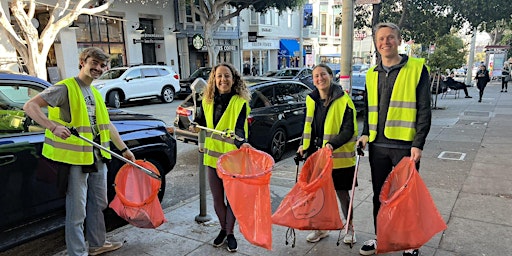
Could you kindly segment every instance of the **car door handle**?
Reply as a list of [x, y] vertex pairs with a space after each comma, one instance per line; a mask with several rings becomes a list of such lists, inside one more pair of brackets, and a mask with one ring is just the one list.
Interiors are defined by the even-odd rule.
[[14, 155], [2, 155], [4, 156], [0, 156], [0, 166], [2, 166], [10, 164], [16, 161], [16, 156]]

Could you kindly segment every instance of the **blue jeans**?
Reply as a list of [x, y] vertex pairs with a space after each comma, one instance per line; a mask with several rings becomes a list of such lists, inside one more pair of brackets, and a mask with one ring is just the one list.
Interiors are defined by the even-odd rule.
[[[88, 252], [85, 240], [87, 240], [90, 247], [102, 247], [105, 241], [106, 233], [103, 211], [107, 206], [108, 202], [107, 197], [107, 183], [106, 179], [107, 169], [106, 164], [101, 161], [97, 161], [96, 166], [99, 172], [89, 173], [82, 173], [82, 166], [71, 166], [68, 182], [68, 189], [66, 195], [65, 237], [68, 255], [73, 256], [87, 256]], [[84, 237], [84, 220], [86, 220], [86, 233]]]

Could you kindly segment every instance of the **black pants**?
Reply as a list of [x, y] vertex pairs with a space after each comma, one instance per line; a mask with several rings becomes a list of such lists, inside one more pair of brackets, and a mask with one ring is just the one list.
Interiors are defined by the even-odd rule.
[[[410, 149], [398, 149], [382, 147], [373, 145], [370, 142], [369, 147], [369, 160], [371, 171], [371, 175], [373, 191], [373, 213], [374, 221], [375, 233], [377, 233], [377, 217], [380, 206], [379, 196], [383, 185], [387, 177], [392, 170], [400, 161], [403, 157], [410, 156]], [[416, 167], [419, 171], [419, 163], [416, 163]]]
[[508, 85], [508, 81], [506, 80], [507, 78], [505, 77], [500, 78], [502, 79], [502, 91], [505, 90], [507, 90]]

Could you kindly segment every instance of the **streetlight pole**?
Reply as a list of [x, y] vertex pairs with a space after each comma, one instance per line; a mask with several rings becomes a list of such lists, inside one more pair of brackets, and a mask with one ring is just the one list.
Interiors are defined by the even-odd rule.
[[299, 12], [299, 17], [301, 17], [299, 22], [300, 28], [300, 34], [299, 45], [300, 43], [299, 50], [299, 66], [301, 69], [304, 65], [304, 59], [303, 52], [304, 52], [303, 48], [304, 46], [303, 41], [304, 41], [303, 37], [304, 19], [304, 8], [305, 7], [301, 6]]
[[344, 89], [349, 91], [350, 95], [352, 90], [351, 81], [351, 76], [353, 49], [354, 15], [354, 0], [342, 0], [342, 26], [341, 41], [343, 47], [341, 49], [340, 83]]

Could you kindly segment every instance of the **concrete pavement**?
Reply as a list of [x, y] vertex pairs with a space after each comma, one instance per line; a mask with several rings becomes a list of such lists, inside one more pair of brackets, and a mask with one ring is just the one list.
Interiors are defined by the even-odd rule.
[[[512, 252], [512, 158], [509, 151], [512, 146], [512, 92], [500, 93], [501, 85], [497, 82], [492, 82], [487, 86], [482, 103], [478, 103], [478, 90], [474, 87], [468, 88], [472, 99], [460, 98], [455, 99], [453, 94], [437, 101], [437, 107], [444, 108], [433, 110], [432, 128], [423, 152], [420, 173], [428, 188], [442, 216], [448, 225], [448, 229], [434, 237], [419, 250], [423, 256], [485, 255], [507, 255]], [[214, 248], [211, 244], [220, 229], [213, 208], [211, 196], [207, 195], [207, 210], [213, 220], [207, 223], [199, 224], [193, 220], [199, 213], [199, 196], [194, 197], [185, 202], [167, 209], [165, 213], [168, 222], [156, 229], [140, 229], [129, 225], [108, 233], [109, 239], [126, 242], [122, 248], [107, 255], [233, 255], [224, 247]], [[343, 244], [336, 246], [339, 231], [331, 231], [329, 236], [317, 243], [308, 243], [305, 239], [309, 231], [297, 231], [296, 247], [285, 245], [285, 237], [286, 227], [273, 225], [273, 247], [271, 251], [252, 245], [245, 240], [236, 226], [234, 231], [238, 241], [238, 254], [243, 255], [359, 255], [359, 249], [366, 240], [374, 237], [372, 213], [372, 193], [368, 158], [361, 158], [358, 180], [359, 184], [355, 192], [354, 228], [357, 234], [357, 242], [353, 248]], [[294, 184], [296, 167], [292, 157], [276, 162], [270, 184], [273, 211]], [[401, 255], [401, 252], [387, 255]], [[64, 251], [55, 255], [65, 255]]]

